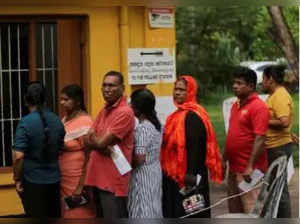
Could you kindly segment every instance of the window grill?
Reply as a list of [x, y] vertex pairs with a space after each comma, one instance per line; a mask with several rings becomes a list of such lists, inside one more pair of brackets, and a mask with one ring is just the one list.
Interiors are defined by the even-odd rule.
[[28, 39], [31, 38], [30, 32], [29, 23], [0, 23], [0, 111], [0, 127], [1, 131], [0, 142], [0, 167], [12, 166], [12, 147], [14, 140], [15, 131], [18, 123], [21, 118], [28, 113], [24, 100], [24, 96], [28, 82], [30, 81], [30, 77], [29, 54], [30, 48], [29, 43], [35, 43], [36, 51], [34, 52], [36, 60], [36, 67], [34, 68], [37, 75], [36, 79], [42, 82], [46, 88], [47, 94], [46, 106], [55, 112], [58, 112], [57, 101], [57, 30], [56, 23], [35, 23], [35, 40], [32, 42]]

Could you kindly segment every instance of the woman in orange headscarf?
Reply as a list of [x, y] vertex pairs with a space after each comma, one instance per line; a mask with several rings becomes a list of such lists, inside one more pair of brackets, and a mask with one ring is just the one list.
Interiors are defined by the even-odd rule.
[[[163, 138], [163, 142], [161, 152], [161, 163], [164, 175], [163, 182], [163, 209], [164, 217], [173, 218], [183, 216], [188, 214], [183, 205], [184, 199], [196, 192], [204, 197], [204, 207], [210, 207], [209, 193], [208, 170], [210, 175], [210, 179], [219, 184], [223, 179], [221, 157], [216, 139], [216, 135], [209, 118], [208, 114], [205, 109], [196, 102], [197, 86], [196, 81], [190, 76], [184, 75], [179, 77], [175, 83], [173, 94], [174, 102], [178, 109], [168, 116], [165, 126]], [[210, 211], [209, 209], [190, 217], [201, 217], [210, 218]], [[183, 195], [180, 190], [196, 189], [189, 194]]]

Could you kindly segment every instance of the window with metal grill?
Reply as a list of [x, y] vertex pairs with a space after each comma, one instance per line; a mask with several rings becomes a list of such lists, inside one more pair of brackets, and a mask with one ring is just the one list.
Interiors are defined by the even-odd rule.
[[0, 167], [12, 166], [12, 145], [14, 141], [15, 130], [19, 120], [28, 113], [24, 100], [24, 96], [28, 82], [33, 80], [39, 80], [46, 86], [47, 95], [46, 106], [55, 112], [58, 112], [57, 101], [57, 27], [56, 23], [42, 23], [34, 22], [28, 23], [0, 23], [0, 106], [0, 128], [1, 132], [0, 141]]

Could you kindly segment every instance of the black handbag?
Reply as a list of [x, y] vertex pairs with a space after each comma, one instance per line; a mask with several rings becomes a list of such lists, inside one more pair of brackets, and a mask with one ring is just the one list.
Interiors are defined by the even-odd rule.
[[67, 210], [72, 209], [77, 207], [82, 206], [88, 203], [90, 199], [88, 193], [86, 192], [84, 192], [78, 197], [69, 196], [64, 198], [65, 203], [66, 207]]

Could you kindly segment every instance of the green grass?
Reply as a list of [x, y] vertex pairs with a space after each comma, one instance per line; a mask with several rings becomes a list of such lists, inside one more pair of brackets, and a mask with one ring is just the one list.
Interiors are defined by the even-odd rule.
[[[217, 137], [221, 152], [222, 152], [223, 154], [226, 137], [222, 108], [223, 102], [223, 100], [229, 97], [233, 96], [233, 95], [229, 93], [221, 94], [215, 93], [213, 93], [203, 99], [200, 100], [200, 103], [205, 107], [209, 114], [214, 127], [216, 132]], [[292, 95], [292, 96], [294, 104], [294, 124], [292, 128], [292, 132], [297, 133], [299, 136], [299, 93], [296, 93]], [[298, 147], [295, 146], [294, 158], [294, 162], [295, 166], [299, 167], [299, 152]]]

